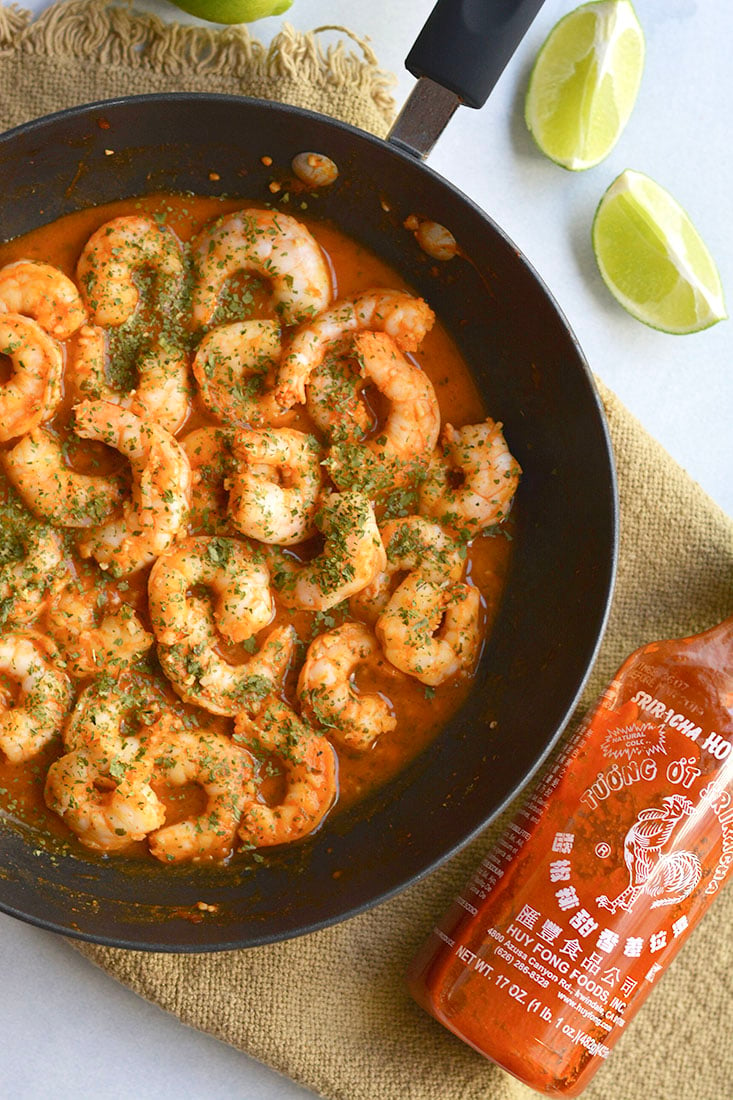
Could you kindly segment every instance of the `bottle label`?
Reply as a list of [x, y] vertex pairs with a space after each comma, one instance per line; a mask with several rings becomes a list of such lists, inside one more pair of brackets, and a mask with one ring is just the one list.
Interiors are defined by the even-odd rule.
[[549, 1062], [566, 1063], [570, 1046], [603, 1059], [638, 1006], [729, 873], [733, 858], [732, 749], [730, 739], [706, 725], [704, 712], [684, 693], [685, 681], [670, 689], [661, 669], [641, 663], [622, 681], [613, 681], [589, 723], [577, 733], [493, 851], [485, 858], [458, 905], [476, 918], [453, 925], [457, 937], [439, 933], [452, 941], [456, 963], [464, 968], [442, 1001], [448, 1013], [466, 1001], [468, 975], [503, 996], [508, 1022], [520, 1015], [537, 1018], [536, 1038]]

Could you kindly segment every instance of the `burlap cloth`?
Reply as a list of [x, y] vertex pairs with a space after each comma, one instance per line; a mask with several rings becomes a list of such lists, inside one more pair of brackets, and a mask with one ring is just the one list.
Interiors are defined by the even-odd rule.
[[[184, 1022], [237, 1047], [331, 1100], [515, 1100], [536, 1095], [459, 1043], [410, 1001], [402, 980], [409, 958], [490, 845], [495, 828], [433, 875], [377, 909], [335, 927], [292, 941], [242, 952], [192, 956], [138, 953], [75, 944], [87, 957], [142, 996], [177, 1015]], [[323, 47], [317, 35], [300, 35], [287, 26], [267, 49], [241, 29], [203, 31], [169, 25], [99, 2], [69, 0], [33, 24], [16, 7], [0, 7], [0, 129], [68, 105], [124, 93], [169, 90], [201, 90], [257, 95], [316, 109], [378, 133], [385, 133], [392, 108], [389, 76], [380, 72], [369, 48], [356, 39]], [[732, 613], [733, 523], [686, 475], [601, 383], [618, 467], [622, 517], [619, 573], [609, 628], [584, 701], [589, 702], [622, 659], [645, 640], [694, 632]], [[623, 1100], [722, 1100], [733, 1095], [733, 1046], [727, 1037], [733, 1022], [733, 954], [728, 930], [733, 918], [733, 891], [718, 900], [587, 1091], [588, 1100], [613, 1097]]]

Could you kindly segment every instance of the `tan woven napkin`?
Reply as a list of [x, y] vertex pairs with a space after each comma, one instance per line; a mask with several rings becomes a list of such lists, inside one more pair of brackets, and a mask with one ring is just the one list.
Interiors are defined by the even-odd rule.
[[243, 26], [220, 29], [166, 23], [151, 14], [136, 13], [124, 0], [68, 0], [53, 5], [34, 21], [17, 4], [0, 5], [0, 130], [68, 106], [121, 95], [181, 91], [239, 94], [274, 100], [326, 113], [383, 137], [389, 127], [394, 105], [389, 92], [396, 78], [380, 70], [368, 43], [341, 27], [327, 27], [311, 33], [299, 33], [287, 24], [266, 48]]
[[[488, 848], [499, 824], [444, 867], [388, 903], [340, 925], [300, 939], [241, 952], [196, 956], [137, 953], [77, 944], [78, 949], [120, 981], [190, 1025], [230, 1043], [331, 1100], [521, 1100], [536, 1095], [469, 1050], [415, 1006], [406, 994], [403, 977], [409, 958]], [[98, 2], [68, 0], [34, 25], [17, 9], [0, 7], [0, 128], [78, 102], [123, 93], [173, 89], [208, 90], [265, 96], [320, 110], [383, 134], [391, 112], [387, 78], [365, 45], [320, 47], [316, 35], [299, 35], [287, 27], [268, 50], [240, 29], [218, 33], [168, 26]], [[620, 568], [609, 628], [585, 698], [588, 703], [631, 649], [653, 638], [690, 633], [715, 623], [733, 611], [733, 522], [700, 490], [601, 383], [618, 467], [622, 515]], [[590, 1099], [723, 1100], [732, 1094], [733, 1048], [727, 1037], [733, 1022], [733, 954], [728, 930], [733, 919], [733, 891], [721, 896], [585, 1094]]]

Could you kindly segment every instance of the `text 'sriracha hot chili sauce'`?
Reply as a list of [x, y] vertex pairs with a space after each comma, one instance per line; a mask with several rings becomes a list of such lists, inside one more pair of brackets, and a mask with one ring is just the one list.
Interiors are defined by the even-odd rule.
[[733, 847], [733, 618], [699, 635], [645, 645], [625, 661], [594, 710], [414, 960], [408, 973], [411, 994], [433, 1016], [467, 1043], [542, 1094], [579, 1096], [730, 874]]

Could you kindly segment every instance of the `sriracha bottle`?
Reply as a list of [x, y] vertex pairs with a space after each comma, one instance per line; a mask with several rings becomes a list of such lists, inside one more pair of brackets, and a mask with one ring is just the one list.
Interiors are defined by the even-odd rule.
[[531, 1087], [548, 1096], [579, 1096], [728, 877], [733, 859], [733, 618], [696, 636], [647, 644], [626, 660], [596, 706], [413, 961], [408, 974], [409, 989], [417, 1002], [464, 1041]]

